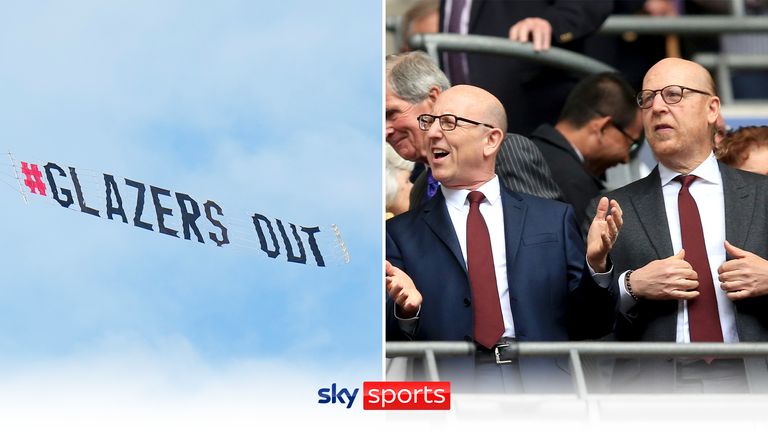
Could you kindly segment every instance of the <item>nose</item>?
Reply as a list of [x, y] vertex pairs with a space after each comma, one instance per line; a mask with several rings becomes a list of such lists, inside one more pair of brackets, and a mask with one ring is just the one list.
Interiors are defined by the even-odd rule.
[[669, 109], [667, 104], [663, 99], [661, 92], [657, 92], [654, 96], [653, 98], [653, 102], [651, 108], [653, 111], [657, 111], [665, 109]]
[[391, 121], [387, 120], [385, 124], [386, 125], [385, 130], [385, 134], [387, 142], [389, 142], [391, 138], [395, 131]]
[[426, 133], [427, 134], [427, 138], [431, 140], [434, 139], [439, 139], [442, 135], [443, 131], [439, 124], [440, 119], [436, 119], [430, 126]]

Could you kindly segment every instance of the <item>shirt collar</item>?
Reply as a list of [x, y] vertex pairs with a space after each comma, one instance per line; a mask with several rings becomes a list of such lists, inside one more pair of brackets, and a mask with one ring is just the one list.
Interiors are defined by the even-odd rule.
[[[467, 195], [472, 191], [465, 189], [451, 189], [441, 185], [441, 189], [447, 204], [457, 209], [463, 209], [467, 204]], [[498, 176], [494, 175], [493, 178], [476, 189], [484, 194], [489, 204], [493, 206], [497, 203], [501, 196]]]
[[581, 153], [577, 147], [568, 141], [568, 142], [575, 153], [581, 162], [584, 163], [585, 161], [583, 154]]
[[[698, 167], [688, 174], [694, 175], [709, 183], [716, 184], [721, 184], [722, 180], [717, 160], [711, 151], [709, 155]], [[670, 169], [661, 163], [659, 163], [659, 171], [662, 187], [664, 187], [678, 176], [683, 174]]]

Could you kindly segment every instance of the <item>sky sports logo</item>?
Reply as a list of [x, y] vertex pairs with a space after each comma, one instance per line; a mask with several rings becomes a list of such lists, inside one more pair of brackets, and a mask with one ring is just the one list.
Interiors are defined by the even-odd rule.
[[[383, 382], [363, 382], [363, 410], [450, 410], [450, 382], [400, 382], [387, 381]], [[340, 404], [348, 409], [352, 408], [359, 393], [359, 388], [348, 389], [344, 387], [340, 387], [334, 382], [331, 387], [321, 388], [317, 392], [319, 404]]]

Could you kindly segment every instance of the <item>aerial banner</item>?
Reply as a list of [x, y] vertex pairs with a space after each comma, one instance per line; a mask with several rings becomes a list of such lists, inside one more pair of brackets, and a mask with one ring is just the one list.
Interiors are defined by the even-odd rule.
[[343, 241], [339, 228], [334, 223], [326, 227], [300, 225], [269, 216], [259, 211], [241, 215], [231, 215], [218, 203], [211, 199], [201, 199], [186, 193], [99, 171], [79, 168], [49, 161], [18, 160], [9, 151], [8, 156], [19, 192], [26, 204], [36, 200], [95, 217], [191, 242], [223, 248], [232, 246], [251, 250], [269, 259], [320, 267], [349, 262], [349, 253]]

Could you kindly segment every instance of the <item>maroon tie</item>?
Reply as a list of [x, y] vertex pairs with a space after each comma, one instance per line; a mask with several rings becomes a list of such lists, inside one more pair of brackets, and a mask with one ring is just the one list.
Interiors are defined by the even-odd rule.
[[717, 306], [715, 290], [711, 274], [699, 211], [695, 201], [689, 190], [690, 185], [698, 178], [693, 175], [675, 177], [682, 185], [678, 197], [678, 205], [683, 249], [685, 250], [685, 260], [691, 265], [698, 276], [698, 290], [700, 295], [694, 299], [687, 302], [691, 342], [722, 342], [723, 338]]
[[485, 198], [482, 192], [474, 191], [469, 193], [470, 210], [467, 219], [467, 264], [472, 297], [473, 313], [474, 338], [476, 342], [488, 348], [492, 347], [500, 338], [504, 331], [504, 325], [501, 310], [489, 233], [483, 217], [479, 210], [479, 205]]

